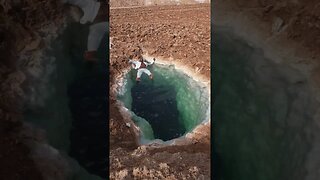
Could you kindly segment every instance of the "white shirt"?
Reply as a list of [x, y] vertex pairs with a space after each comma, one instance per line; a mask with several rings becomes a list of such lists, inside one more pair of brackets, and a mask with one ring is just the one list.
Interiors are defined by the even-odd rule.
[[81, 24], [85, 24], [89, 22], [93, 22], [98, 13], [101, 4], [95, 0], [62, 0], [64, 4], [65, 3], [69, 3], [77, 6], [81, 8], [83, 12], [83, 16], [81, 17], [80, 22]]
[[100, 6], [100, 2], [97, 2], [92, 0], [88, 1], [88, 0], [86, 1], [88, 2], [86, 6], [82, 7], [81, 7], [84, 13], [83, 17], [80, 19], [80, 23], [82, 24], [86, 24], [88, 22], [93, 22], [98, 13]]
[[[141, 65], [141, 62], [140, 61], [130, 60], [129, 59], [129, 63], [131, 63], [135, 65], [134, 68], [135, 69], [139, 69]], [[153, 64], [154, 62], [154, 60], [153, 60], [150, 62], [144, 60], [145, 65], [148, 66]]]

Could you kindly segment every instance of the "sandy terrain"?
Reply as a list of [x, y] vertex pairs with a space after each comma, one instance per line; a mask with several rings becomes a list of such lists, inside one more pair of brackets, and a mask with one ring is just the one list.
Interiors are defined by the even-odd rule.
[[[127, 59], [131, 57], [139, 56], [141, 52], [150, 56], [164, 59], [165, 61], [177, 63], [189, 68], [193, 73], [203, 77], [203, 79], [210, 80], [210, 5], [204, 5], [162, 6], [154, 6], [139, 8], [112, 9], [110, 13], [110, 36], [111, 40], [110, 61], [110, 71], [111, 87], [123, 70], [128, 68]], [[210, 131], [209, 126], [202, 127], [202, 132], [207, 132], [202, 135], [195, 135], [193, 144], [155, 147], [151, 146], [138, 146], [133, 137], [135, 136], [134, 131], [126, 127], [124, 122], [127, 122], [119, 112], [119, 108], [115, 103], [115, 94], [111, 93], [110, 126], [110, 146], [111, 150], [110, 155], [110, 176], [113, 180], [122, 177], [140, 179], [140, 178], [151, 179], [158, 178], [165, 179], [196, 179], [200, 178], [209, 179], [210, 175]]]

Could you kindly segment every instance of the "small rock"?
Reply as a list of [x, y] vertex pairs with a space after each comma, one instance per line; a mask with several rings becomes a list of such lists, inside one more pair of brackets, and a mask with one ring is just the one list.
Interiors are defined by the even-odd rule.
[[126, 123], [126, 125], [129, 129], [131, 127], [130, 123]]
[[160, 169], [168, 169], [169, 167], [167, 163], [160, 163], [159, 165]]

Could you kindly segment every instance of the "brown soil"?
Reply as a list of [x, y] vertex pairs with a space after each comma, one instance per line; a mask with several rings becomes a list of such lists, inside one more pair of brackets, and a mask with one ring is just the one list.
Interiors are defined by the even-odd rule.
[[293, 59], [298, 59], [298, 62], [292, 62], [300, 66], [312, 64], [313, 68], [313, 78], [319, 86], [320, 82], [319, 60], [320, 50], [320, 3], [316, 0], [308, 0], [304, 1], [294, 0], [282, 0], [278, 1], [274, 0], [269, 1], [259, 0], [252, 0], [248, 1], [244, 0], [215, 0], [212, 5], [220, 12], [214, 11], [216, 19], [236, 19], [237, 23], [242, 25], [244, 30], [246, 25], [252, 29], [256, 28], [256, 32], [263, 34], [265, 41], [270, 41], [271, 46], [275, 45], [274, 50], [280, 52], [280, 48], [284, 51], [290, 49], [290, 53], [285, 56], [293, 61]]
[[[287, 39], [297, 41], [303, 46], [319, 52], [320, 48], [320, 2], [316, 0], [308, 0], [301, 2], [297, 1], [285, 0], [270, 0], [272, 1], [254, 0], [249, 1], [243, 0], [230, 0], [222, 3], [229, 4], [234, 4], [234, 10], [249, 13], [253, 16], [258, 17], [262, 23], [268, 23], [271, 28], [276, 18], [282, 19], [283, 23], [281, 27], [285, 28], [283, 34], [285, 34]], [[222, 2], [217, 1], [218, 4]]]
[[1, 119], [0, 130], [0, 162], [0, 179], [13, 180], [25, 179], [28, 180], [36, 180], [43, 179], [41, 175], [36, 168], [34, 161], [28, 157], [30, 151], [27, 147], [23, 142], [23, 137], [16, 137], [19, 132], [22, 124], [16, 121], [12, 121], [12, 119], [5, 121], [5, 119]]
[[124, 67], [129, 67], [126, 60], [131, 56], [135, 56], [140, 46], [146, 54], [147, 51], [151, 56], [162, 57], [167, 59], [171, 58], [184, 64], [195, 70], [206, 77], [210, 78], [210, 5], [206, 4], [203, 5], [160, 6], [126, 9], [115, 9], [111, 10], [110, 23], [110, 34], [112, 45], [110, 52], [110, 57], [111, 71], [117, 71]]
[[[111, 85], [116, 81], [116, 77], [121, 74], [124, 69], [129, 67], [127, 61], [129, 57], [138, 57], [142, 53], [172, 61], [179, 62], [190, 68], [196, 73], [210, 79], [210, 4], [202, 5], [160, 6], [118, 9], [111, 9], [110, 16], [110, 34], [112, 46], [110, 53], [110, 75]], [[112, 101], [110, 105], [110, 130], [111, 134], [110, 139], [110, 178], [113, 179], [184, 179], [196, 179], [200, 178], [209, 179], [210, 175], [210, 147], [209, 137], [199, 140], [193, 144], [185, 145], [176, 145], [156, 147], [150, 146], [139, 146], [136, 142], [133, 129], [125, 126], [125, 122], [127, 122], [119, 112], [119, 108], [115, 103], [115, 94], [109, 94]]]
[[[196, 4], [200, 1], [195, 0], [181, 0], [177, 1], [171, 0], [129, 0], [131, 1], [125, 0], [111, 0], [110, 2], [110, 6], [113, 7], [125, 7], [140, 6], [157, 5], [169, 5], [186, 4]], [[205, 1], [201, 1], [200, 2], [205, 3], [210, 3], [210, 0], [203, 0]]]

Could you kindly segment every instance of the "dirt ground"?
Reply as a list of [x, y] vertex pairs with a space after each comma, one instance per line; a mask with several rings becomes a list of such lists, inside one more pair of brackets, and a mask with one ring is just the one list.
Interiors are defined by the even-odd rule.
[[272, 0], [268, 1], [262, 0], [228, 0], [226, 1], [218, 0], [213, 3], [214, 5], [218, 5], [214, 7], [219, 7], [223, 6], [229, 9], [233, 9], [234, 12], [242, 12], [243, 14], [247, 14], [251, 16], [259, 19], [261, 24], [266, 24], [270, 27], [266, 30], [270, 30], [270, 34], [276, 31], [280, 32], [285, 36], [287, 40], [292, 40], [298, 42], [303, 46], [308, 47], [313, 53], [319, 52], [320, 48], [320, 2], [316, 0], [295, 1], [287, 0]]
[[320, 58], [320, 3], [316, 0], [311, 0], [301, 1], [297, 0], [293, 1], [289, 0], [282, 0], [278, 1], [274, 0], [269, 1], [259, 0], [217, 0], [213, 2], [213, 7], [216, 8], [214, 16], [216, 20], [214, 21], [232, 21], [234, 18], [234, 22], [229, 23], [239, 27], [242, 26], [241, 31], [245, 31], [252, 30], [252, 37], [256, 35], [264, 40], [259, 44], [268, 44], [264, 47], [270, 46], [273, 51], [278, 51], [280, 55], [281, 48], [283, 52], [283, 59], [289, 59], [290, 63], [294, 64], [301, 67], [306, 66], [312, 66], [312, 75], [317, 84], [320, 85], [320, 70], [319, 66]]
[[157, 6], [140, 8], [124, 9], [112, 9], [110, 15], [110, 35], [112, 46], [110, 53], [110, 57], [111, 71], [122, 69], [124, 67], [129, 67], [126, 60], [131, 56], [136, 56], [139, 52], [139, 47], [146, 53], [152, 56], [160, 57], [168, 59], [174, 57], [174, 61], [178, 61], [196, 70], [198, 74], [202, 74], [209, 78], [210, 76], [210, 4], [203, 5], [192, 5], [170, 6]]
[[131, 1], [125, 0], [111, 0], [110, 2], [110, 6], [113, 7], [125, 7], [140, 6], [159, 5], [170, 5], [187, 4], [198, 4], [199, 2], [202, 3], [210, 3], [210, 0], [129, 0]]
[[[128, 68], [129, 64], [127, 62], [128, 58], [139, 56], [141, 52], [153, 56], [180, 62], [191, 68], [196, 72], [210, 79], [210, 4], [202, 5], [160, 6], [141, 7], [137, 8], [111, 9], [110, 16], [110, 36], [111, 40], [110, 61], [110, 74], [111, 84], [115, 82], [115, 78], [120, 74], [124, 68]], [[110, 179], [210, 179], [210, 142], [206, 136], [206, 140], [200, 139], [196, 143], [189, 145], [155, 147], [151, 146], [138, 146], [134, 138], [134, 132], [125, 126], [124, 120], [118, 108], [115, 104], [115, 94], [110, 94], [112, 100], [110, 104]]]

